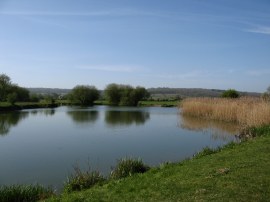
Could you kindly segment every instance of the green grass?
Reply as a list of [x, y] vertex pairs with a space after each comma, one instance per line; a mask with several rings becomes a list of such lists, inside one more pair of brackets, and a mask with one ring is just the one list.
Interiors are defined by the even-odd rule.
[[98, 100], [93, 103], [96, 105], [109, 105], [109, 102], [105, 100]]
[[0, 107], [7, 107], [11, 106], [11, 104], [7, 102], [0, 102]]
[[[32, 108], [36, 108], [47, 107], [48, 105], [49, 104], [43, 101], [41, 102], [16, 102], [14, 106], [7, 102], [0, 102], [0, 110], [14, 110]], [[139, 106], [143, 106], [147, 107], [152, 106], [171, 107], [175, 107], [179, 105], [179, 101], [140, 101], [139, 104]], [[56, 100], [55, 103], [57, 105], [72, 105], [72, 103], [68, 100]], [[98, 100], [94, 102], [94, 105], [109, 105], [108, 101], [102, 100]]]
[[179, 101], [140, 101], [139, 104], [139, 106], [155, 106], [170, 107], [175, 107], [179, 105]]
[[13, 105], [9, 104], [11, 103], [4, 102], [0, 102], [0, 111], [9, 111], [25, 109], [43, 108], [50, 107], [55, 107], [59, 105], [57, 103], [52, 105], [52, 104], [44, 102], [17, 102]]
[[119, 180], [112, 180], [108, 183], [104, 185], [99, 185], [85, 191], [68, 194], [64, 194], [59, 197], [52, 198], [46, 201], [141, 201], [269, 201], [270, 195], [270, 131], [270, 126], [260, 129], [255, 129], [260, 133], [264, 135], [250, 139], [239, 144], [230, 144], [224, 148], [213, 151], [206, 149], [202, 152], [196, 155], [196, 157], [179, 163], [173, 163], [163, 164], [158, 168], [154, 168], [143, 174], [137, 174], [133, 176]]
[[50, 188], [46, 188], [40, 185], [14, 185], [10, 186], [0, 186], [0, 202], [28, 202], [42, 200], [52, 196], [53, 194], [54, 196], [53, 190]]
[[116, 166], [111, 173], [111, 179], [119, 179], [131, 176], [138, 173], [143, 173], [149, 170], [150, 168], [149, 166], [145, 165], [141, 159], [125, 158], [123, 158], [119, 160]]
[[64, 192], [69, 193], [75, 191], [79, 191], [90, 188], [91, 187], [97, 184], [100, 184], [106, 181], [105, 177], [102, 176], [100, 172], [96, 171], [92, 171], [89, 166], [88, 170], [84, 171], [81, 170], [78, 166], [74, 166], [74, 174], [71, 174], [68, 178], [68, 179], [64, 184]]

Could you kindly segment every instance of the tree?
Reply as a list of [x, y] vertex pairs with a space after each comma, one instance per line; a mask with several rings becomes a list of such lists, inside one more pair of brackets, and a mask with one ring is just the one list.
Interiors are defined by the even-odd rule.
[[[8, 101], [8, 102], [16, 100], [16, 101], [28, 101], [29, 99], [29, 91], [26, 89], [19, 86], [15, 84], [12, 84], [10, 77], [5, 74], [0, 74], [0, 101]], [[13, 105], [15, 103], [14, 101]], [[16, 97], [16, 99], [14, 98]], [[15, 95], [16, 93], [16, 96]]]
[[99, 97], [99, 91], [95, 88], [97, 87], [86, 85], [76, 85], [72, 90], [69, 95], [69, 99], [73, 102], [75, 103], [79, 103], [79, 104], [84, 106], [87, 105], [93, 105], [94, 101], [98, 99]]
[[270, 94], [270, 85], [267, 89], [267, 93]]
[[234, 89], [229, 89], [225, 91], [224, 91], [221, 96], [224, 98], [238, 98], [240, 96], [238, 92]]
[[128, 85], [120, 85], [119, 87], [121, 96], [120, 98], [120, 102], [119, 104], [123, 106], [133, 106], [132, 101], [132, 96], [134, 89], [134, 88]]
[[18, 86], [14, 84], [12, 84], [9, 91], [11, 92], [9, 93], [16, 93], [17, 95], [17, 100], [20, 101], [29, 101], [30, 97], [29, 91], [25, 88]]
[[0, 101], [6, 101], [7, 95], [10, 88], [12, 84], [11, 85], [11, 81], [10, 77], [5, 74], [0, 74]]
[[150, 93], [143, 87], [138, 87], [140, 86], [136, 87], [136, 89], [134, 89], [134, 93], [133, 97], [134, 95], [133, 99], [136, 105], [137, 105], [139, 101], [146, 99], [150, 97]]
[[17, 100], [18, 100], [18, 96], [16, 92], [13, 92], [7, 95], [7, 101], [12, 105], [14, 105]]
[[121, 97], [121, 95], [120, 88], [118, 84], [113, 83], [108, 85], [107, 86], [105, 89], [105, 98], [108, 100], [109, 104], [114, 105], [118, 105], [120, 101]]
[[110, 84], [106, 87], [105, 92], [105, 98], [108, 100], [109, 104], [114, 105], [133, 106], [137, 106], [139, 101], [148, 97], [149, 97], [149, 94], [145, 88], [141, 87], [137, 87], [135, 88], [129, 85], [111, 84]]

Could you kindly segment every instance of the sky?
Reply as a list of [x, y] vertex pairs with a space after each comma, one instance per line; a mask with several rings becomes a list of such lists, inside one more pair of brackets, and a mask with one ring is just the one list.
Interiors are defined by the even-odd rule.
[[0, 74], [5, 73], [11, 78], [12, 82], [25, 87], [72, 88], [77, 85], [93, 85], [102, 90], [110, 83], [129, 84], [133, 86], [156, 87], [189, 88], [226, 89], [232, 88], [240, 91], [265, 92], [270, 83], [270, 0], [264, 0], [56, 0], [0, 0]]

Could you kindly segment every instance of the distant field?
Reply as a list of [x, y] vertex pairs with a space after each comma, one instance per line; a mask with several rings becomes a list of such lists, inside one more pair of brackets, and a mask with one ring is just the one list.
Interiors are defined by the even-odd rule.
[[169, 107], [173, 107], [178, 106], [180, 101], [140, 101], [139, 104], [139, 106], [158, 106]]

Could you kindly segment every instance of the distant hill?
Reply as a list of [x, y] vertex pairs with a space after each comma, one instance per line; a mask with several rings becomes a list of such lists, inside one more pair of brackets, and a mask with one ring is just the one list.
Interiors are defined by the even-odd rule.
[[[213, 89], [192, 88], [148, 88], [150, 89], [146, 89], [151, 93], [152, 98], [156, 99], [161, 98], [161, 99], [172, 98], [176, 98], [197, 97], [220, 97], [221, 95], [225, 90]], [[70, 89], [50, 88], [28, 88], [28, 89], [31, 93], [44, 94], [56, 94], [63, 95], [68, 93], [72, 90]], [[259, 97], [260, 95], [261, 97], [261, 93], [251, 92], [238, 92], [242, 95]], [[100, 92], [103, 94], [103, 91]]]
[[[192, 88], [150, 88], [146, 90], [148, 90], [153, 98], [169, 98], [176, 97], [174, 98], [198, 97], [220, 97], [221, 95], [225, 90], [213, 89]], [[238, 92], [243, 96], [253, 96], [257, 97], [261, 96], [261, 93], [251, 92]]]
[[59, 94], [61, 95], [69, 93], [71, 90], [72, 89], [68, 89], [52, 88], [26, 88], [31, 92], [29, 93], [44, 94]]

